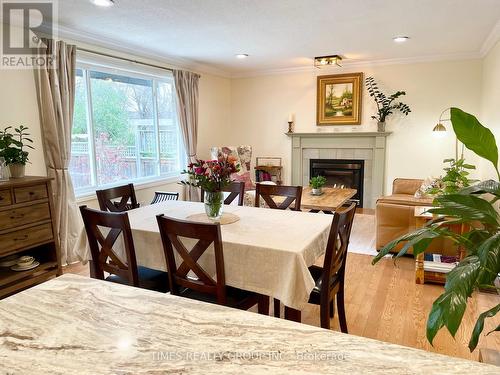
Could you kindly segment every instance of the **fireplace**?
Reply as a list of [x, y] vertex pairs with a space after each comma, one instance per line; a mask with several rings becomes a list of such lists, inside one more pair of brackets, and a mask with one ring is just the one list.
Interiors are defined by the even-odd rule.
[[327, 180], [326, 186], [332, 186], [356, 189], [357, 193], [352, 199], [359, 202], [358, 207], [363, 207], [363, 192], [364, 170], [364, 160], [329, 159], [310, 159], [310, 177], [320, 176], [318, 175], [324, 176]]

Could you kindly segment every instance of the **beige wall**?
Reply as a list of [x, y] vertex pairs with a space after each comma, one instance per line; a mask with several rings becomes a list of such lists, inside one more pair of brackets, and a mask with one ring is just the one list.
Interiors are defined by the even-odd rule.
[[[479, 119], [481, 123], [491, 129], [495, 136], [498, 144], [500, 148], [500, 40], [489, 52], [485, 57], [483, 62], [482, 91], [482, 106], [481, 115]], [[485, 179], [497, 177], [493, 167], [490, 162], [482, 161], [481, 178]]]
[[[31, 163], [27, 165], [26, 173], [30, 175], [46, 175], [41, 138], [41, 133], [33, 71], [29, 70], [0, 70], [0, 130], [10, 125], [15, 126], [23, 125], [29, 127], [33, 136], [35, 150], [30, 152]], [[219, 139], [219, 133], [229, 125], [230, 103], [230, 80], [222, 77], [201, 73], [200, 85], [199, 122], [199, 142], [198, 149], [201, 157], [208, 157], [209, 146], [217, 143]], [[182, 191], [182, 186], [176, 183], [160, 184], [136, 189], [139, 202], [147, 203], [152, 199], [155, 190]], [[97, 206], [96, 199], [85, 199], [80, 202], [92, 206]]]
[[23, 125], [28, 127], [34, 141], [35, 150], [30, 152], [30, 164], [27, 165], [26, 170], [27, 174], [34, 175], [46, 175], [46, 172], [41, 141], [41, 133], [37, 106], [37, 102], [33, 72], [30, 70], [8, 70], [0, 69], [0, 129], [10, 126], [16, 127]]
[[[410, 177], [418, 178], [442, 174], [442, 159], [454, 156], [454, 139], [449, 131], [445, 139], [436, 139], [433, 135], [432, 130], [442, 110], [450, 106], [456, 106], [473, 113], [478, 113], [480, 108], [481, 78], [481, 60], [470, 60], [466, 61], [425, 63], [329, 70], [327, 74], [333, 74], [360, 71], [375, 78], [385, 92], [390, 93], [404, 89], [408, 95], [402, 99], [412, 108], [412, 113], [407, 117], [396, 115], [388, 120], [388, 130], [394, 132], [388, 139], [385, 191], [389, 190], [393, 179], [397, 177]], [[290, 182], [290, 140], [284, 133], [287, 128], [287, 117], [289, 113], [295, 113], [295, 132], [316, 131], [316, 74], [325, 75], [325, 71], [318, 70], [310, 73], [294, 73], [234, 79], [231, 85], [231, 136], [227, 143], [234, 144], [251, 144], [254, 148], [254, 156], [278, 156], [284, 158], [286, 174], [285, 180]], [[370, 117], [375, 111], [375, 105], [365, 90], [363, 101], [362, 126], [356, 126], [354, 130], [371, 131], [376, 130], [376, 123]], [[342, 126], [334, 130], [352, 131], [354, 126]]]
[[[441, 160], [454, 154], [454, 140], [450, 131], [445, 139], [435, 139], [431, 131], [442, 109], [452, 105], [481, 116], [481, 120], [487, 125], [494, 128], [500, 140], [500, 126], [498, 106], [500, 99], [500, 47], [498, 44], [483, 60], [476, 60], [367, 67], [356, 69], [339, 69], [332, 72], [364, 71], [365, 76], [373, 75], [385, 91], [392, 92], [399, 89], [408, 91], [404, 101], [411, 106], [413, 112], [408, 117], [394, 116], [388, 122], [388, 130], [394, 132], [388, 139], [386, 182], [386, 191], [390, 190], [391, 182], [395, 177], [423, 177], [440, 174], [442, 169]], [[286, 120], [289, 113], [295, 113], [296, 131], [315, 131], [316, 72], [269, 75], [251, 78], [229, 79], [202, 73], [200, 84], [200, 96], [198, 156], [207, 158], [212, 145], [249, 144], [254, 147], [254, 156], [282, 156], [287, 169], [290, 165], [290, 140], [284, 133], [287, 128]], [[26, 168], [29, 174], [45, 174], [39, 122], [33, 75], [30, 70], [0, 70], [0, 128], [10, 125], [24, 125], [30, 127], [34, 137], [36, 150], [31, 153], [32, 163]], [[376, 106], [364, 92], [362, 125], [356, 129], [366, 131], [375, 130], [376, 125], [370, 118]], [[181, 190], [177, 184], [168, 184], [148, 188], [138, 192], [139, 200], [145, 202], [150, 201], [154, 190]], [[490, 168], [486, 166], [480, 170], [482, 175], [492, 174]], [[336, 128], [346, 131], [351, 131], [352, 126]], [[285, 169], [285, 179], [289, 181], [290, 171]], [[469, 156], [470, 162], [477, 163], [473, 157]]]

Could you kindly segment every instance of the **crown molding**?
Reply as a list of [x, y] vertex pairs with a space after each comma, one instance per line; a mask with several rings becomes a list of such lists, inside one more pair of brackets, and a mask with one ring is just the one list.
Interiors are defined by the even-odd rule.
[[69, 39], [77, 43], [82, 43], [99, 48], [116, 51], [116, 52], [135, 56], [137, 60], [146, 59], [160, 63], [170, 68], [175, 68], [188, 69], [196, 72], [209, 74], [226, 78], [230, 78], [230, 73], [214, 67], [187, 59], [159, 54], [141, 48], [127, 47], [122, 43], [112, 39], [85, 32], [77, 31], [63, 25], [57, 25], [58, 39]]
[[264, 69], [231, 74], [231, 78], [247, 78], [270, 75], [275, 75], [299, 73], [322, 73], [338, 72], [339, 70], [346, 69], [362, 68], [380, 66], [421, 63], [447, 61], [462, 60], [473, 60], [483, 58], [479, 52], [470, 52], [466, 53], [435, 55], [403, 58], [383, 59], [372, 60], [354, 61], [343, 60], [342, 68], [331, 66], [319, 69], [312, 65], [306, 66], [284, 68], [268, 69]]
[[500, 39], [500, 21], [497, 21], [497, 22], [494, 26], [489, 34], [485, 40], [480, 50], [481, 57], [483, 57], [487, 55], [489, 51], [493, 48]]
[[488, 35], [479, 52], [474, 52], [421, 56], [401, 58], [351, 61], [344, 59], [342, 68], [334, 67], [328, 67], [320, 69], [316, 68], [312, 65], [304, 66], [252, 70], [232, 73], [206, 64], [183, 58], [160, 54], [147, 50], [126, 46], [122, 43], [110, 38], [103, 37], [93, 34], [72, 29], [63, 25], [58, 25], [58, 36], [62, 39], [67, 39], [97, 47], [135, 56], [139, 60], [146, 59], [161, 63], [167, 67], [187, 69], [200, 73], [204, 73], [227, 78], [248, 78], [262, 76], [301, 73], [332, 73], [337, 72], [341, 69], [350, 69], [380, 66], [422, 63], [446, 61], [482, 59], [500, 39], [500, 21], [498, 21]]

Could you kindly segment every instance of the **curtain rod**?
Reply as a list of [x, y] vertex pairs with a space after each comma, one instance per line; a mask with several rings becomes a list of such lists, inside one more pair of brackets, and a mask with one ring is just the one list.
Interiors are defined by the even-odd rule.
[[156, 68], [169, 71], [173, 73], [174, 69], [161, 66], [153, 64], [143, 62], [123, 57], [121, 57], [101, 52], [99, 52], [79, 47], [77, 47], [77, 50], [106, 57], [118, 59], [136, 64], [138, 64]]

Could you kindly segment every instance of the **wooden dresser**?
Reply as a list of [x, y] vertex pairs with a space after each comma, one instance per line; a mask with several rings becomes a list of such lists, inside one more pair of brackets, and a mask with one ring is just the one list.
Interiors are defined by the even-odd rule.
[[0, 261], [8, 255], [30, 255], [40, 262], [39, 266], [31, 270], [16, 272], [7, 267], [0, 267], [0, 298], [7, 296], [61, 274], [60, 252], [55, 233], [54, 218], [54, 212], [50, 179], [45, 177], [27, 177], [0, 182]]

